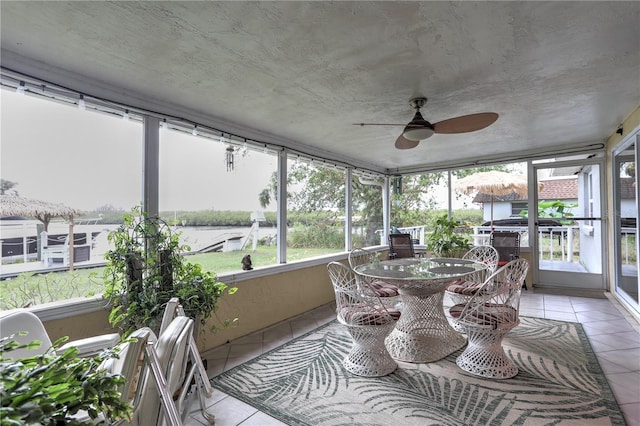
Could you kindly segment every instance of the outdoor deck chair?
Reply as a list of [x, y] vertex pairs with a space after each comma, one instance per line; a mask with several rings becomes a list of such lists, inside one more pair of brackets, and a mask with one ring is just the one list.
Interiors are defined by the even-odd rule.
[[413, 240], [411, 234], [405, 233], [401, 233], [397, 234], [389, 234], [388, 240], [389, 242], [389, 259], [407, 258], [411, 258], [416, 257]]
[[47, 266], [52, 265], [55, 259], [60, 259], [63, 266], [69, 266], [69, 236], [66, 236], [63, 244], [54, 245], [48, 246], [42, 249], [42, 262]]
[[[498, 264], [498, 268], [505, 265], [511, 261], [520, 257], [520, 234], [516, 232], [499, 231], [501, 232], [492, 232], [490, 240], [490, 245], [494, 247], [497, 251], [499, 256]], [[523, 288], [527, 289], [526, 282], [523, 281]]]
[[107, 360], [102, 367], [115, 374], [120, 374], [126, 378], [122, 391], [122, 398], [131, 403], [132, 407], [131, 418], [114, 422], [106, 422], [118, 426], [183, 426], [187, 411], [179, 412], [179, 403], [173, 400], [183, 383], [188, 364], [189, 342], [193, 337], [193, 320], [183, 316], [178, 316], [172, 320], [158, 337], [149, 327], [138, 328], [120, 346], [120, 358]]
[[[8, 337], [22, 344], [26, 344], [36, 340], [40, 342], [40, 346], [33, 348], [25, 348], [13, 350], [8, 355], [11, 359], [16, 359], [41, 355], [47, 352], [52, 346], [52, 342], [41, 320], [33, 313], [23, 308], [5, 312], [0, 317], [0, 337], [4, 338]], [[71, 347], [77, 348], [79, 352], [79, 356], [85, 357], [94, 355], [105, 349], [114, 347], [121, 341], [119, 333], [111, 333], [67, 342], [56, 351], [60, 353]]]
[[520, 234], [517, 232], [495, 232], [491, 234], [490, 245], [494, 247], [497, 251], [499, 256], [498, 267], [500, 267], [505, 265], [512, 260], [519, 258], [520, 242]]
[[[215, 416], [207, 411], [206, 398], [210, 398], [213, 394], [213, 389], [210, 384], [204, 364], [200, 356], [194, 336], [190, 335], [188, 343], [188, 367], [184, 375], [180, 380], [182, 384], [179, 396], [174, 398], [177, 410], [183, 418], [185, 411], [190, 405], [189, 402], [191, 396], [197, 396], [200, 407], [200, 411], [203, 418], [211, 424], [215, 423]], [[160, 335], [162, 335], [176, 317], [185, 317], [185, 313], [178, 297], [173, 297], [167, 303], [163, 316], [160, 329]], [[194, 330], [198, 328], [194, 322]]]

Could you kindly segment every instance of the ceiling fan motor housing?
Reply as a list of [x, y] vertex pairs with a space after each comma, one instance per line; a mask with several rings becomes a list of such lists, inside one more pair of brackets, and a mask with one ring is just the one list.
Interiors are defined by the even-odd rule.
[[426, 139], [430, 137], [434, 134], [434, 129], [432, 124], [423, 118], [420, 112], [420, 108], [426, 104], [427, 98], [414, 98], [410, 100], [410, 105], [416, 109], [416, 113], [411, 121], [405, 128], [402, 135], [405, 139], [413, 141], [418, 141]]

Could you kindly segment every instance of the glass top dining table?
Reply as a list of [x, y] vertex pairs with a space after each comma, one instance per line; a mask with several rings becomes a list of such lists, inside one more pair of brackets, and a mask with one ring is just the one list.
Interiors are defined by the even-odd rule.
[[452, 258], [404, 258], [382, 261], [377, 260], [354, 268], [355, 273], [367, 277], [367, 282], [374, 278], [397, 286], [401, 298], [400, 317], [394, 329], [385, 340], [386, 347], [393, 358], [397, 360], [416, 363], [433, 362], [443, 358], [466, 345], [466, 338], [451, 327], [444, 313], [443, 301], [445, 288], [450, 282], [461, 279], [473, 274], [482, 273], [486, 268], [485, 264], [471, 260]]

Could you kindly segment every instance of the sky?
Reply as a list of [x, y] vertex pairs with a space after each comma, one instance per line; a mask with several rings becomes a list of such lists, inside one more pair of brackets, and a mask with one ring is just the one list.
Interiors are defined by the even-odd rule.
[[[6, 90], [0, 90], [0, 178], [17, 183], [16, 189], [20, 196], [46, 201], [62, 203], [75, 208], [89, 211], [108, 204], [126, 211], [139, 203], [142, 185], [142, 124], [33, 97]], [[208, 139], [169, 130], [161, 130], [160, 210], [261, 210], [257, 196], [268, 183], [272, 172], [276, 170], [277, 157], [259, 152], [248, 152], [244, 155], [235, 154], [235, 171], [228, 173], [224, 160], [225, 145]], [[275, 205], [267, 209], [275, 210]]]
[[[91, 211], [107, 205], [127, 211], [140, 203], [142, 188], [142, 124], [137, 122], [78, 108], [74, 106], [45, 100], [3, 89], [0, 93], [0, 178], [18, 183], [15, 188], [20, 196], [62, 204], [85, 211]], [[224, 161], [226, 145], [209, 139], [175, 131], [160, 129], [160, 211], [199, 210], [239, 210], [248, 211], [263, 210], [259, 203], [259, 194], [268, 184], [272, 174], [277, 168], [277, 156], [255, 151], [235, 153], [235, 171], [228, 172]], [[445, 185], [432, 191], [445, 209], [447, 200], [447, 190]], [[469, 203], [470, 197], [453, 198], [454, 208], [477, 207]], [[273, 201], [266, 209], [275, 211], [276, 207]]]

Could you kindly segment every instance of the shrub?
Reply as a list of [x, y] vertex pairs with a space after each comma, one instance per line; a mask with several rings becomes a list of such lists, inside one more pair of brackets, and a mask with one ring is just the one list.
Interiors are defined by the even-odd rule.
[[[78, 348], [70, 348], [61, 354], [56, 354], [51, 350], [42, 355], [15, 360], [11, 359], [11, 351], [20, 348], [37, 346], [38, 341], [27, 345], [21, 345], [9, 337], [0, 339], [0, 395], [1, 399], [0, 416], [3, 425], [41, 424], [46, 425], [78, 425], [83, 424], [73, 417], [81, 410], [86, 411], [92, 419], [96, 419], [99, 413], [105, 413], [110, 420], [129, 418], [131, 406], [121, 399], [119, 388], [125, 380], [122, 376], [112, 374], [99, 367], [103, 361], [117, 356], [114, 351], [106, 351], [94, 357], [78, 358]], [[63, 338], [54, 343], [54, 348], [58, 348], [67, 338]]]

